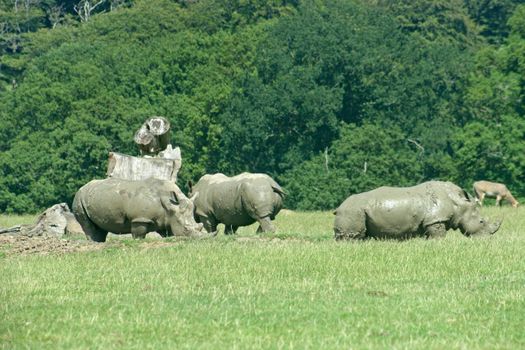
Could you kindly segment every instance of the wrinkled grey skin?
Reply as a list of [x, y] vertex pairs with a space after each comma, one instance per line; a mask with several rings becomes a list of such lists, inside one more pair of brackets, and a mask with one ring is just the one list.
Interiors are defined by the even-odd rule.
[[235, 233], [239, 226], [246, 226], [258, 221], [260, 226], [256, 232], [274, 232], [275, 228], [271, 222], [282, 208], [284, 191], [269, 175], [245, 173], [231, 177], [218, 173], [211, 175], [205, 175], [192, 187], [190, 183], [190, 194], [198, 192], [199, 196], [195, 201], [195, 220], [204, 224], [204, 227], [209, 233], [217, 234], [217, 226], [220, 222], [225, 225], [225, 234]]
[[195, 222], [193, 215], [194, 207], [193, 202], [195, 198], [188, 199], [182, 192], [175, 183], [165, 180], [152, 179], [142, 180], [127, 180], [112, 178], [101, 180], [94, 180], [81, 187], [76, 194], [73, 203], [73, 213], [89, 239], [98, 242], [105, 242], [108, 232], [119, 234], [131, 233], [134, 238], [144, 238], [148, 232], [156, 231], [163, 236], [200, 236], [202, 232], [202, 225]]
[[462, 189], [450, 182], [430, 181], [416, 186], [403, 188], [389, 187], [381, 187], [371, 191], [350, 196], [335, 211], [334, 233], [337, 240], [344, 239], [363, 239], [368, 238], [391, 239], [406, 239], [418, 236], [432, 238], [444, 236], [449, 229], [459, 229], [465, 236], [484, 234], [493, 234], [498, 230], [501, 222], [489, 223], [480, 217], [479, 211], [473, 198]]

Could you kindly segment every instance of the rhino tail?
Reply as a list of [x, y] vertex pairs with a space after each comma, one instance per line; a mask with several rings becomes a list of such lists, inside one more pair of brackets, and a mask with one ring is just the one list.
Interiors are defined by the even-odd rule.
[[78, 221], [85, 220], [87, 217], [87, 213], [85, 212], [83, 204], [81, 198], [82, 195], [79, 190], [79, 192], [77, 192], [73, 200], [72, 206], [72, 210], [73, 214], [77, 220]]
[[82, 230], [87, 237], [92, 240], [98, 242], [104, 242], [106, 239], [107, 232], [105, 232], [96, 226], [94, 222], [91, 220], [89, 215], [86, 210], [85, 205], [83, 198], [85, 195], [85, 193], [80, 191], [75, 195], [72, 206], [73, 215], [79, 224]]
[[272, 184], [272, 186], [271, 186], [273, 191], [278, 194], [282, 197], [286, 196], [287, 194], [288, 193], [277, 184]]

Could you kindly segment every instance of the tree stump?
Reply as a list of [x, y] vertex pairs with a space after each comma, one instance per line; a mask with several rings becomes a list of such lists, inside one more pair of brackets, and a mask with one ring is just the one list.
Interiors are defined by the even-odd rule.
[[136, 157], [114, 152], [109, 153], [108, 169], [106, 175], [112, 177], [130, 180], [143, 180], [149, 178], [154, 178], [176, 182], [178, 173], [182, 163], [180, 149], [177, 147], [173, 150], [170, 144], [166, 149], [160, 153], [160, 157]]
[[138, 146], [142, 155], [155, 155], [166, 148], [170, 143], [170, 123], [166, 118], [159, 116], [154, 116], [147, 119], [140, 128], [134, 135], [134, 141]]

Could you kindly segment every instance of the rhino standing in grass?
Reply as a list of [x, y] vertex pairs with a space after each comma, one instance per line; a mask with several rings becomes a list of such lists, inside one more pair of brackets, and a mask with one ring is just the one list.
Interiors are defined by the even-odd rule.
[[217, 234], [217, 226], [220, 222], [225, 225], [225, 234], [235, 233], [238, 227], [250, 225], [256, 221], [260, 224], [257, 232], [274, 232], [275, 228], [271, 221], [275, 219], [283, 204], [284, 191], [270, 176], [263, 174], [243, 173], [232, 178], [220, 173], [211, 175], [205, 175], [193, 186], [189, 183], [190, 195], [198, 191], [199, 195], [195, 202], [195, 217], [197, 221], [203, 223], [206, 230], [211, 233]]
[[444, 236], [449, 229], [459, 229], [465, 236], [484, 234], [493, 234], [499, 229], [501, 222], [489, 223], [480, 216], [478, 207], [472, 197], [459, 187], [450, 182], [430, 181], [416, 186], [403, 188], [393, 187], [381, 187], [371, 191], [350, 196], [335, 211], [334, 233], [337, 240], [344, 239], [384, 238], [405, 239], [418, 236], [431, 238]]
[[144, 238], [148, 232], [156, 231], [163, 236], [202, 236], [202, 224], [196, 223], [193, 216], [195, 196], [188, 199], [174, 182], [150, 178], [146, 180], [128, 180], [113, 178], [108, 178], [103, 180], [93, 180], [79, 189], [74, 198], [73, 205], [73, 213], [89, 239], [98, 242], [105, 242], [108, 232], [119, 234], [131, 233], [134, 238]]

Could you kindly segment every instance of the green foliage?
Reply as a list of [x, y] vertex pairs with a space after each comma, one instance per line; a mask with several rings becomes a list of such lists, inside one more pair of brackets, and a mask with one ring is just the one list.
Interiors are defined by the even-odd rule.
[[[466, 1], [454, 0], [414, 1], [381, 0], [375, 1], [212, 0], [190, 1], [157, 0], [107, 1], [84, 19], [73, 8], [80, 2], [47, 0], [22, 2], [28, 8], [15, 8], [13, 2], [0, 1], [0, 19], [7, 30], [2, 42], [0, 65], [0, 212], [35, 212], [58, 202], [70, 202], [77, 188], [93, 178], [104, 176], [109, 151], [138, 154], [131, 136], [149, 115], [167, 116], [173, 126], [173, 144], [181, 147], [183, 159], [180, 184], [213, 171], [233, 174], [244, 171], [269, 173], [286, 186], [290, 194], [287, 205], [304, 209], [333, 208], [349, 194], [386, 184], [405, 185], [431, 179], [453, 179], [468, 188], [475, 177], [511, 182], [521, 192], [523, 165], [519, 150], [522, 145], [523, 91], [525, 71], [524, 8], [513, 1]], [[498, 22], [489, 27], [490, 9], [497, 7]], [[501, 46], [485, 45], [485, 38]], [[8, 43], [14, 37], [16, 48]], [[505, 135], [513, 135], [512, 143]]]
[[[129, 7], [134, 0], [107, 0], [101, 1], [79, 0], [55, 0], [23, 1], [1, 0], [0, 5], [0, 56], [0, 88], [8, 89], [12, 87], [16, 87], [17, 81], [27, 66], [29, 59], [44, 48], [49, 48], [50, 45], [64, 42], [64, 38], [59, 37], [55, 31], [61, 32], [71, 39], [75, 32], [75, 27], [79, 21], [87, 21], [85, 14], [87, 8], [90, 16], [96, 13], [110, 12]], [[59, 30], [66, 27], [66, 30]]]
[[458, 166], [457, 181], [467, 186], [469, 182], [479, 179], [489, 179], [505, 183], [516, 193], [523, 193], [525, 189], [525, 179], [523, 175], [525, 160], [522, 149], [525, 138], [525, 127], [523, 101], [525, 97], [524, 84], [525, 62], [525, 36], [523, 16], [525, 12], [525, 6], [519, 6], [509, 22], [511, 30], [507, 43], [498, 48], [487, 48], [478, 52], [476, 56], [476, 70], [471, 74], [465, 94], [465, 104], [471, 116], [471, 122], [453, 137], [452, 145], [454, 157]]
[[488, 39], [491, 43], [498, 44], [502, 44], [509, 33], [508, 19], [511, 17], [515, 10], [516, 6], [523, 2], [522, 0], [464, 0], [466, 6], [471, 17], [481, 28], [481, 34]]
[[450, 133], [443, 133], [440, 140], [426, 130], [431, 126], [455, 122], [450, 116], [458, 113], [461, 81], [468, 74], [469, 60], [459, 47], [448, 44], [428, 44], [413, 40], [398, 29], [397, 22], [379, 10], [365, 8], [346, 2], [332, 2], [323, 6], [308, 2], [300, 6], [295, 16], [283, 19], [271, 29], [270, 35], [260, 44], [256, 61], [257, 73], [248, 75], [238, 82], [230, 104], [221, 116], [221, 124], [230, 126], [223, 132], [220, 167], [231, 173], [245, 170], [281, 173], [328, 147], [337, 136], [340, 121], [359, 123], [370, 120], [387, 128], [393, 123], [402, 127], [407, 134], [418, 139], [431, 154], [442, 149]]
[[458, 44], [464, 48], [479, 43], [478, 28], [468, 14], [468, 9], [465, 5], [465, 0], [414, 0], [410, 1], [402, 0], [376, 0], [378, 6], [384, 7], [396, 15], [400, 25], [403, 30], [414, 35], [415, 38], [428, 42], [441, 42]]
[[522, 38], [522, 39], [525, 38], [525, 17], [524, 19], [525, 11], [525, 5], [520, 5], [509, 20], [509, 26], [511, 27], [512, 33], [514, 36], [518, 36]]
[[[69, 202], [77, 189], [90, 179], [104, 176], [109, 151], [137, 154], [132, 142], [132, 135], [146, 117], [153, 115], [167, 115], [174, 126], [174, 142], [181, 147], [186, 165], [181, 179], [194, 178], [203, 173], [208, 166], [208, 155], [217, 149], [220, 128], [212, 118], [222, 109], [231, 89], [228, 82], [249, 66], [253, 56], [251, 42], [262, 30], [256, 26], [238, 33], [220, 32], [212, 36], [203, 33], [183, 31], [179, 22], [170, 17], [159, 23], [158, 12], [175, 14], [180, 8], [171, 2], [160, 1], [156, 8], [139, 3], [136, 7], [95, 18], [75, 32], [76, 41], [59, 43], [63, 39], [62, 32], [57, 32], [57, 37], [40, 41], [32, 47], [34, 58], [30, 61], [19, 88], [4, 96], [6, 104], [13, 106], [2, 126], [9, 138], [0, 143], [6, 154], [0, 163], [15, 180], [0, 180], [6, 193], [0, 201], [0, 211], [12, 212], [35, 211], [57, 201]], [[34, 150], [20, 149], [19, 139], [27, 143], [27, 135], [32, 135], [34, 129], [49, 133], [35, 134], [32, 138]], [[37, 171], [37, 158], [42, 159], [44, 171]], [[45, 195], [34, 197], [31, 204], [28, 199], [45, 188]], [[21, 151], [28, 159], [26, 163], [16, 159]], [[129, 27], [135, 31], [122, 32], [122, 28]], [[23, 169], [33, 163], [30, 173]]]
[[297, 0], [208, 0], [204, 1], [184, 0], [179, 1], [188, 8], [185, 17], [185, 22], [190, 27], [212, 33], [225, 29], [230, 30], [234, 30], [247, 25], [252, 25], [261, 21], [279, 17], [283, 15], [294, 13], [294, 7], [300, 2]]
[[454, 156], [457, 169], [457, 173], [454, 178], [456, 182], [466, 188], [470, 188], [474, 179], [487, 179], [508, 184], [514, 193], [525, 193], [525, 177], [523, 171], [525, 164], [525, 157], [522, 146], [519, 141], [525, 139], [525, 119], [509, 116], [503, 116], [500, 123], [488, 125], [480, 122], [474, 122], [469, 124], [460, 132], [455, 135], [451, 146], [455, 151]]
[[366, 124], [360, 127], [353, 125], [347, 125], [342, 128], [340, 138], [332, 144], [330, 151], [317, 156], [293, 169], [284, 175], [284, 186], [291, 193], [286, 203], [294, 208], [305, 209], [332, 209], [336, 207], [349, 195], [368, 190], [384, 185], [403, 186], [414, 185], [423, 179], [421, 156], [422, 151], [410, 143], [404, 136], [401, 130], [396, 127], [384, 128], [378, 125]]

